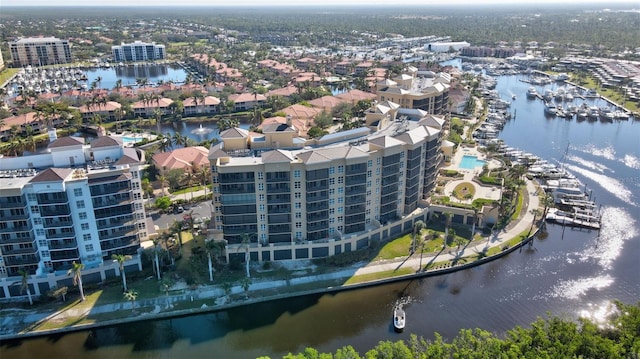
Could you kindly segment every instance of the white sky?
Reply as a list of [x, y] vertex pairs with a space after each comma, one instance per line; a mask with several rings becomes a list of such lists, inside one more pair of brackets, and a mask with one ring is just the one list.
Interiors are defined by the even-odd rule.
[[[211, 7], [220, 6], [247, 6], [258, 7], [281, 6], [347, 6], [384, 5], [388, 6], [407, 5], [426, 6], [432, 5], [439, 6], [472, 4], [476, 5], [483, 4], [490, 5], [523, 4], [527, 3], [532, 4], [572, 4], [599, 3], [606, 9], [607, 0], [526, 0], [522, 1], [506, 0], [446, 0], [442, 1], [426, 0], [399, 0], [390, 2], [386, 0], [262, 0], [142, 0], [93, 0], [89, 1], [83, 0], [0, 0], [0, 12], [2, 6], [207, 6]], [[635, 8], [640, 8], [640, 0], [615, 0], [615, 3], [623, 3], [628, 4]]]

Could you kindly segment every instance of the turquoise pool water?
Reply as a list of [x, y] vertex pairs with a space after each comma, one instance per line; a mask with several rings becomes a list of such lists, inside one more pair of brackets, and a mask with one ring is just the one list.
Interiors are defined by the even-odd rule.
[[480, 160], [475, 156], [467, 155], [463, 155], [462, 159], [458, 167], [462, 169], [474, 169], [478, 167], [481, 167], [485, 165], [486, 161]]
[[139, 137], [130, 137], [124, 136], [123, 135], [122, 140], [124, 144], [131, 143], [136, 143], [142, 141], [143, 138]]

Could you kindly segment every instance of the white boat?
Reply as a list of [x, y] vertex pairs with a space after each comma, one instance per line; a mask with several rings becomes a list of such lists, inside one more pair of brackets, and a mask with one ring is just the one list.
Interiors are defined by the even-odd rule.
[[600, 218], [592, 214], [588, 213], [583, 213], [577, 212], [571, 213], [559, 210], [555, 208], [551, 208], [546, 216], [546, 220], [555, 222], [564, 225], [576, 227], [582, 227], [592, 229], [600, 229]]
[[556, 116], [557, 114], [557, 107], [551, 103], [547, 102], [548, 103], [545, 103], [544, 113], [551, 116]]
[[526, 93], [527, 98], [531, 99], [535, 99], [538, 95], [537, 91], [534, 86], [530, 87], [529, 88]]
[[393, 322], [394, 330], [397, 332], [401, 332], [404, 330], [406, 322], [406, 315], [401, 305], [397, 305], [394, 307], [393, 314]]

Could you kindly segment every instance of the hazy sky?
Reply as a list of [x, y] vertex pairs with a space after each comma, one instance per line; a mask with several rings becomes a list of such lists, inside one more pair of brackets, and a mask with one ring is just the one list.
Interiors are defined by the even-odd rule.
[[[537, 4], [560, 4], [564, 3], [569, 4], [601, 3], [605, 8], [608, 1], [604, 0], [526, 0], [522, 1], [506, 0], [445, 0], [441, 1], [427, 0], [398, 0], [389, 2], [389, 0], [230, 0], [105, 0], [0, 0], [0, 12], [2, 6], [251, 6], [255, 7], [260, 6], [329, 6], [392, 5], [434, 5], [441, 6], [445, 5], [484, 4], [498, 5], [503, 4], [522, 4], [526, 3]], [[615, 3], [627, 3], [636, 8], [640, 8], [640, 0], [616, 0]]]

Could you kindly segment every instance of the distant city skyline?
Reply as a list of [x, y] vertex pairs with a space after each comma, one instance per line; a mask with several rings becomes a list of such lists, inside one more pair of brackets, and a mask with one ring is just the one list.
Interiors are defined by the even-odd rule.
[[220, 0], [187, 0], [183, 1], [177, 0], [138, 0], [133, 2], [129, 0], [96, 0], [89, 3], [83, 0], [30, 0], [26, 1], [16, 0], [4, 0], [1, 6], [18, 7], [34, 7], [38, 6], [45, 7], [63, 7], [80, 6], [85, 7], [108, 6], [117, 7], [121, 6], [136, 7], [168, 7], [172, 6], [193, 7], [229, 7], [248, 6], [255, 7], [290, 6], [302, 7], [317, 6], [421, 6], [432, 6], [491, 5], [517, 5], [554, 4], [558, 5], [567, 4], [601, 4], [605, 9], [608, 5], [619, 4], [629, 4], [636, 8], [640, 8], [640, 0], [617, 0], [612, 3], [604, 0], [527, 0], [515, 3], [511, 0], [448, 0], [442, 3], [426, 3], [422, 0], [401, 0], [391, 4], [385, 0], [309, 0], [302, 3], [296, 0], [273, 0], [269, 1], [249, 0], [224, 1]]

